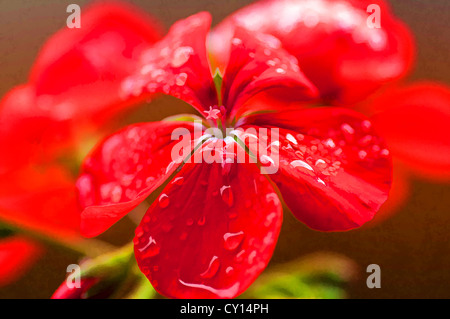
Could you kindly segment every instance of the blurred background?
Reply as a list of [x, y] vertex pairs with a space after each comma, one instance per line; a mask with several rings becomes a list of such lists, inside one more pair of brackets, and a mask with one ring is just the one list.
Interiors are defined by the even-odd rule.
[[[359, 270], [357, 279], [351, 282], [347, 289], [348, 295], [353, 298], [450, 298], [450, 185], [433, 183], [415, 180], [411, 187], [410, 198], [387, 220], [377, 224], [370, 224], [360, 229], [344, 233], [320, 233], [309, 229], [289, 214], [285, 214], [284, 224], [275, 253], [269, 268], [276, 268], [278, 264], [284, 263], [312, 253], [326, 251], [343, 255], [354, 261]], [[67, 16], [66, 9], [69, 4], [76, 3], [82, 7], [90, 1], [56, 0], [0, 0], [0, 97], [15, 86], [26, 82], [29, 71], [41, 45], [56, 31], [65, 25]], [[425, 79], [438, 81], [450, 86], [450, 2], [446, 0], [390, 0], [394, 13], [408, 25], [414, 34], [418, 50], [416, 67], [407, 81]], [[67, 265], [78, 262], [80, 256], [57, 247], [50, 247], [32, 270], [16, 283], [0, 289], [0, 298], [48, 298], [65, 278]], [[161, 20], [167, 29], [173, 22], [202, 10], [211, 11], [215, 25], [229, 14], [253, 1], [243, 0], [225, 0], [219, 1], [197, 0], [127, 0]], [[172, 99], [163, 99], [157, 102], [160, 106], [149, 108], [145, 113], [149, 120], [158, 120], [181, 111], [187, 111], [186, 106], [177, 103]], [[113, 231], [109, 231], [101, 238], [116, 244], [124, 243], [132, 237], [134, 225], [125, 219]], [[367, 289], [365, 268], [370, 264], [378, 264], [381, 268], [381, 289]]]

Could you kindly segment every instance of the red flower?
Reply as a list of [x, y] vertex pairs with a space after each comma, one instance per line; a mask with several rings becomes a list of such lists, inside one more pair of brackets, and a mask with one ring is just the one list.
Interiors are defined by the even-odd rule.
[[[230, 56], [220, 89], [216, 90], [207, 57], [206, 42], [210, 21], [209, 13], [201, 13], [175, 24], [166, 37], [141, 55], [140, 67], [122, 83], [122, 95], [130, 99], [145, 98], [158, 92], [173, 95], [191, 104], [205, 117], [202, 137], [189, 140], [195, 157], [204, 154], [213, 158], [218, 151], [222, 163], [181, 163], [187, 155], [172, 151], [178, 142], [171, 138], [172, 131], [182, 128], [184, 133], [192, 133], [198, 125], [190, 122], [170, 121], [132, 125], [104, 140], [85, 161], [77, 185], [83, 210], [81, 217], [81, 232], [87, 236], [97, 236], [129, 212], [159, 187], [164, 187], [159, 197], [149, 209], [136, 230], [135, 253], [139, 266], [157, 290], [167, 296], [188, 298], [235, 297], [246, 289], [267, 265], [276, 243], [282, 220], [281, 196], [293, 213], [310, 227], [327, 231], [346, 230], [358, 227], [372, 218], [386, 198], [390, 187], [391, 167], [389, 154], [365, 117], [351, 110], [336, 108], [297, 109], [288, 111], [290, 102], [311, 100], [317, 92], [298, 68], [296, 59], [280, 48], [275, 38], [237, 28], [233, 38]], [[260, 166], [271, 165], [271, 158], [255, 148], [253, 139], [264, 139], [263, 136], [239, 133], [239, 129], [254, 129], [257, 135], [260, 128], [279, 128], [279, 142], [271, 145], [272, 154], [279, 154], [280, 168], [274, 175], [262, 175], [255, 163], [239, 163], [227, 161], [246, 150], [258, 158]], [[238, 133], [222, 140], [206, 135], [207, 125], [223, 129], [232, 127]], [[255, 101], [271, 103], [272, 114], [260, 113]]]
[[[259, 1], [236, 12], [223, 21], [213, 31], [211, 37], [211, 49], [219, 66], [227, 62], [229, 50], [229, 41], [233, 35], [233, 31], [237, 26], [270, 34], [278, 38], [286, 50], [298, 58], [301, 67], [305, 74], [319, 89], [324, 100], [345, 105], [360, 101], [385, 83], [405, 76], [412, 66], [414, 49], [412, 38], [404, 24], [392, 15], [388, 5], [382, 0], [267, 0]], [[370, 14], [366, 10], [370, 4], [380, 5], [381, 28], [369, 28], [367, 22]]]
[[[392, 213], [408, 196], [409, 189], [408, 174], [414, 174], [427, 179], [445, 181], [449, 181], [450, 153], [450, 141], [447, 128], [450, 97], [450, 89], [442, 85], [430, 83], [421, 83], [408, 86], [385, 86], [406, 77], [413, 64], [415, 48], [410, 31], [394, 16], [385, 1], [337, 0], [267, 0], [259, 1], [236, 12], [227, 18], [214, 29], [210, 37], [210, 50], [214, 53], [215, 63], [222, 67], [229, 57], [229, 40], [233, 35], [233, 30], [238, 27], [265, 32], [277, 37], [285, 49], [299, 59], [300, 66], [307, 76], [319, 89], [323, 103], [331, 102], [353, 107], [372, 117], [376, 130], [384, 138], [392, 153], [395, 165], [394, 186], [387, 204], [383, 208], [379, 217]], [[370, 14], [366, 11], [374, 4], [380, 7], [381, 28], [368, 28], [367, 21]], [[370, 97], [370, 93], [375, 93], [375, 97]]]

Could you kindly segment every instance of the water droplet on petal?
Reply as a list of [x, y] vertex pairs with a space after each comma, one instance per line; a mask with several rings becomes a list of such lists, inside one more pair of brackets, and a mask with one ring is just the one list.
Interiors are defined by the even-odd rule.
[[186, 81], [187, 81], [188, 75], [185, 73], [182, 73], [178, 74], [175, 81], [176, 85], [181, 86], [185, 85]]
[[169, 196], [166, 194], [162, 194], [159, 198], [159, 206], [162, 208], [166, 208], [169, 204], [170, 203]]
[[313, 171], [313, 168], [307, 163], [301, 160], [295, 160], [290, 163], [290, 166], [291, 164], [294, 168], [298, 167], [302, 167], [308, 170]]
[[242, 45], [242, 40], [238, 38], [233, 38], [232, 40], [232, 44], [236, 46], [240, 45], [241, 43]]
[[243, 231], [239, 231], [241, 232], [233, 233], [228, 233], [224, 234], [223, 239], [224, 237], [224, 248], [230, 251], [237, 249], [237, 248], [241, 243], [242, 242], [245, 235]]
[[358, 152], [358, 157], [362, 160], [364, 160], [367, 156], [367, 152], [363, 150], [362, 150]]
[[214, 256], [211, 260], [210, 262], [207, 270], [201, 274], [200, 275], [202, 278], [209, 279], [215, 276], [220, 266], [220, 262], [218, 257], [216, 256]]
[[183, 66], [189, 59], [191, 55], [194, 52], [192, 48], [187, 46], [183, 46], [185, 47], [180, 47], [176, 49], [173, 55], [172, 60], [171, 62], [172, 66], [177, 68]]
[[227, 275], [232, 276], [234, 273], [234, 268], [232, 267], [227, 267], [225, 272], [226, 272]]
[[153, 238], [154, 237], [150, 236], [147, 245], [137, 250], [141, 251], [139, 252], [144, 252], [143, 258], [153, 257], [159, 254], [160, 248], [159, 246]]
[[341, 129], [345, 138], [347, 141], [351, 141], [355, 132], [355, 129], [354, 131], [353, 127], [346, 123], [345, 123], [341, 125]]
[[286, 70], [282, 68], [277, 68], [276, 71], [277, 73], [282, 74], [286, 74]]
[[387, 157], [388, 157], [390, 153], [389, 150], [385, 149], [384, 149], [380, 151], [380, 156]]
[[175, 184], [181, 186], [183, 184], [184, 180], [184, 178], [182, 177], [176, 177], [172, 182], [172, 184]]
[[112, 189], [111, 194], [111, 200], [113, 203], [117, 203], [121, 200], [122, 194], [122, 188], [118, 185], [117, 185]]
[[245, 250], [242, 250], [236, 255], [235, 260], [237, 262], [241, 262], [243, 261], [243, 257], [245, 253]]
[[366, 130], [366, 132], [370, 130], [371, 126], [372, 125], [370, 121], [366, 120], [365, 120], [361, 123], [361, 127], [365, 132]]
[[225, 185], [221, 187], [220, 192], [221, 195], [224, 202], [230, 207], [233, 205], [234, 201], [233, 194], [231, 188], [231, 186], [227, 186]]
[[249, 255], [248, 258], [248, 262], [249, 264], [253, 264], [254, 262], [255, 256], [256, 258], [257, 253], [256, 251], [252, 251]]
[[294, 136], [290, 134], [287, 134], [286, 137], [286, 139], [290, 141], [292, 143], [296, 145], [298, 144], [298, 143]]
[[205, 224], [206, 220], [205, 216], [202, 216], [197, 222], [197, 223], [199, 226], [203, 226]]

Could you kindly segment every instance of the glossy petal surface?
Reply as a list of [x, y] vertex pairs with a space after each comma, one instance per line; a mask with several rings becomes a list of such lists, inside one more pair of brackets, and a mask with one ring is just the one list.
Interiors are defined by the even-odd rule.
[[130, 126], [108, 138], [95, 148], [91, 155], [87, 157], [83, 165], [81, 174], [77, 182], [80, 204], [83, 210], [81, 217], [81, 230], [83, 235], [90, 237], [98, 235], [107, 229], [133, 209], [166, 180], [176, 169], [184, 158], [175, 152], [172, 159], [172, 148], [180, 142], [178, 135], [172, 141], [172, 133], [177, 129], [183, 129], [182, 133], [190, 133], [193, 128], [193, 124], [180, 122], [154, 122], [134, 125]]
[[[252, 31], [268, 33], [280, 39], [284, 48], [299, 59], [301, 68], [306, 75], [319, 89], [325, 100], [345, 104], [359, 101], [384, 83], [404, 76], [410, 68], [413, 60], [413, 44], [410, 33], [404, 25], [394, 17], [384, 1], [312, 0], [269, 0], [257, 2], [234, 13], [215, 28], [210, 40], [210, 47], [218, 65], [225, 66], [229, 58], [230, 48], [229, 44], [236, 26], [244, 27]], [[379, 5], [381, 16], [381, 28], [368, 28], [369, 14], [367, 9], [370, 4]]]
[[147, 94], [162, 93], [174, 96], [187, 102], [201, 112], [217, 104], [217, 98], [206, 50], [206, 37], [210, 27], [211, 17], [208, 13], [203, 12], [174, 23], [166, 37], [144, 52], [140, 58], [140, 65], [136, 73], [126, 78], [122, 84], [122, 95], [127, 96], [138, 96]]
[[[380, 137], [374, 132], [370, 122], [363, 116], [353, 111], [336, 108], [319, 108], [313, 109], [255, 116], [253, 123], [265, 127], [279, 126], [279, 144], [275, 149], [279, 148], [279, 171], [269, 177], [277, 184], [286, 203], [297, 218], [313, 229], [324, 231], [343, 231], [358, 227], [371, 219], [387, 198], [391, 181], [391, 162], [389, 153]], [[258, 153], [251, 144], [247, 143], [254, 154]]]
[[261, 175], [255, 164], [225, 164], [211, 163], [196, 164], [192, 163], [184, 166], [173, 182], [166, 187], [158, 200], [150, 208], [136, 231], [135, 244], [135, 254], [141, 271], [147, 276], [158, 291], [167, 296], [177, 298], [233, 298], [243, 292], [256, 278], [269, 262], [279, 234], [282, 218], [282, 209], [278, 198], [265, 176]]
[[241, 28], [236, 28], [234, 36], [231, 40], [231, 47], [230, 58], [224, 74], [222, 90], [222, 97], [223, 105], [227, 108], [227, 112], [233, 116], [240, 107], [252, 97], [260, 92], [270, 90], [273, 97], [277, 97], [283, 99], [290, 99], [296, 101], [307, 101], [311, 100], [317, 96], [317, 90], [301, 72], [296, 58], [282, 49], [280, 41], [276, 38], [272, 36], [255, 32], [250, 32]]

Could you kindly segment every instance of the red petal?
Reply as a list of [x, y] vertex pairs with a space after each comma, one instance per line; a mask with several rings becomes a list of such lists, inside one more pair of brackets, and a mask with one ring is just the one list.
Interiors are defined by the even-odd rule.
[[123, 217], [140, 203], [152, 192], [162, 184], [176, 169], [180, 164], [174, 161], [184, 159], [178, 153], [173, 156], [178, 158], [172, 158], [172, 150], [180, 141], [176, 139], [172, 140], [172, 132], [176, 129], [183, 129], [190, 133], [193, 128], [193, 124], [180, 122], [171, 123], [167, 122], [155, 122], [132, 125], [108, 138], [95, 148], [91, 155], [87, 157], [82, 168], [82, 173], [77, 182], [80, 203], [84, 210], [81, 216], [81, 230], [83, 235], [89, 237], [97, 236], [106, 230]]
[[277, 185], [286, 203], [296, 217], [312, 228], [323, 231], [342, 231], [358, 227], [372, 219], [375, 213], [387, 198], [391, 181], [391, 163], [389, 154], [380, 138], [375, 134], [368, 121], [362, 115], [350, 110], [331, 108], [318, 108], [307, 110], [272, 114], [255, 118], [253, 123], [267, 127], [280, 126], [289, 129], [280, 129], [279, 168], [278, 172], [270, 176]]
[[394, 163], [393, 171], [393, 175], [391, 188], [389, 193], [389, 197], [383, 205], [370, 223], [365, 224], [365, 226], [370, 227], [376, 226], [381, 223], [390, 218], [402, 208], [409, 198], [411, 194], [411, 184], [407, 176], [404, 171], [403, 167], [397, 163]]
[[[37, 98], [37, 107], [51, 109], [52, 114], [64, 119], [78, 117], [84, 118], [89, 115], [99, 114], [104, 118], [128, 105], [132, 101], [123, 100], [119, 93], [121, 83], [125, 77], [133, 72], [138, 65], [140, 53], [146, 48], [160, 38], [160, 28], [153, 19], [143, 14], [133, 7], [123, 4], [113, 4], [101, 3], [84, 10], [81, 19], [82, 27], [78, 29], [71, 29], [65, 28], [53, 36], [46, 44], [42, 50], [35, 64], [30, 77], [30, 84], [35, 85]], [[101, 120], [96, 116], [95, 121]]]
[[31, 267], [41, 254], [42, 250], [38, 245], [30, 241], [20, 237], [10, 237], [8, 238], [0, 239], [0, 287], [7, 285], [19, 279]]
[[233, 39], [230, 40], [232, 44], [230, 57], [223, 80], [222, 97], [223, 103], [228, 109], [228, 113], [236, 112], [237, 109], [251, 97], [262, 91], [273, 90], [277, 89], [282, 97], [291, 96], [292, 100], [301, 101], [310, 100], [317, 96], [317, 90], [300, 71], [296, 58], [292, 56], [282, 49], [280, 41], [272, 36], [256, 33], [250, 33], [244, 29], [236, 28]]
[[[38, 153], [44, 157], [49, 157], [54, 154], [54, 150], [51, 146], [51, 141], [58, 140], [62, 144], [58, 147], [64, 147], [66, 139], [68, 128], [50, 118], [45, 112], [41, 112], [35, 108], [35, 93], [33, 88], [29, 86], [22, 86], [14, 89], [7, 94], [0, 102], [0, 149], [5, 150], [0, 158], [0, 172], [4, 172], [27, 163], [33, 158], [34, 160]], [[51, 139], [44, 139], [45, 135]], [[45, 148], [45, 152], [41, 152], [42, 148]], [[54, 133], [48, 135], [47, 132]]]
[[58, 289], [54, 293], [50, 299], [82, 299], [84, 294], [94, 285], [96, 284], [98, 280], [94, 278], [82, 278], [80, 281], [80, 287], [69, 287], [65, 280]]
[[167, 186], [160, 197], [150, 208], [136, 231], [135, 244], [135, 253], [140, 269], [149, 279], [155, 288], [164, 295], [175, 298], [233, 298], [243, 292], [256, 278], [266, 266], [270, 259], [278, 237], [282, 220], [282, 210], [280, 202], [270, 183], [259, 171], [255, 164], [225, 164], [225, 169], [219, 163], [205, 164], [186, 164], [177, 176], [173, 183]]
[[[325, 99], [345, 104], [355, 102], [362, 99], [384, 83], [405, 76], [412, 64], [414, 47], [410, 32], [400, 21], [393, 16], [388, 6], [381, 0], [372, 1], [314, 0], [273, 0], [258, 2], [242, 9], [232, 15], [216, 27], [211, 37], [211, 50], [219, 65], [226, 65], [230, 51], [229, 44], [236, 26], [244, 27], [250, 30], [267, 33], [278, 37], [286, 50], [298, 58], [303, 72], [319, 89]], [[381, 28], [369, 29], [366, 22], [370, 14], [366, 12], [369, 4], [378, 4], [381, 8]]]
[[371, 106], [371, 112], [378, 112], [372, 118], [375, 128], [385, 139], [393, 155], [405, 163], [417, 174], [433, 179], [446, 180], [450, 179], [450, 132], [449, 128], [450, 118], [450, 88], [442, 85], [430, 83], [420, 83], [411, 86], [388, 92], [375, 100]]
[[165, 38], [143, 53], [138, 71], [123, 82], [122, 89], [123, 96], [138, 96], [144, 94], [164, 93], [177, 97], [189, 103], [202, 112], [217, 104], [217, 98], [206, 51], [206, 37], [209, 31], [211, 20], [210, 13], [202, 12], [174, 24]]
[[0, 218], [10, 223], [14, 224], [66, 240], [76, 240], [80, 238], [79, 233], [79, 226], [80, 222], [76, 199], [76, 194], [73, 180], [67, 171], [57, 166], [35, 168], [37, 167], [26, 167], [4, 174], [0, 178]]

